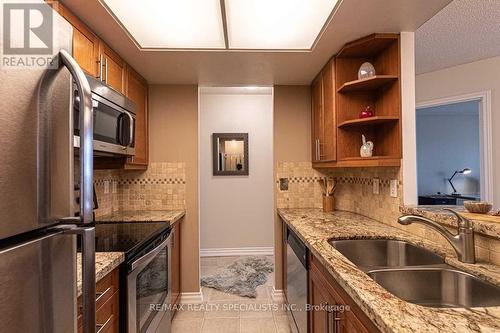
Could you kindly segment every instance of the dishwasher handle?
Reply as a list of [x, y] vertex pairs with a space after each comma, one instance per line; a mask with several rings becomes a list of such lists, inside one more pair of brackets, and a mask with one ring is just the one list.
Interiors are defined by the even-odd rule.
[[308, 262], [307, 258], [308, 250], [306, 246], [305, 245], [292, 230], [288, 228], [287, 231], [287, 244], [288, 244], [304, 267], [306, 270], [308, 267]]

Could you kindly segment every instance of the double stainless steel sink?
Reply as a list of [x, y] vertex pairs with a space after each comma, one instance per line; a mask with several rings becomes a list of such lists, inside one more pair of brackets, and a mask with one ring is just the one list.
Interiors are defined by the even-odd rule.
[[424, 306], [441, 308], [454, 307], [479, 307], [500, 306], [500, 288], [463, 271], [451, 267], [444, 262], [444, 258], [424, 248], [403, 241], [387, 239], [357, 239], [355, 240], [333, 240], [329, 242], [333, 247], [366, 273], [377, 283], [396, 296], [408, 302]]

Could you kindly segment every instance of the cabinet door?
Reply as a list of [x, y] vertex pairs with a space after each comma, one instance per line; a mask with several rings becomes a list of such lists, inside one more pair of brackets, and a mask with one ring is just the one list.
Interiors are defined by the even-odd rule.
[[171, 261], [172, 265], [172, 286], [171, 284], [172, 297], [171, 304], [175, 304], [178, 302], [178, 298], [180, 294], [180, 226], [178, 222], [174, 227], [172, 237], [172, 250], [171, 257], [172, 255]]
[[310, 294], [309, 302], [312, 306], [312, 311], [310, 311], [310, 331], [313, 333], [328, 333], [332, 332], [333, 325], [330, 314], [327, 312], [328, 306], [334, 305], [334, 301], [325, 286], [319, 273], [315, 268], [311, 267], [309, 271], [309, 288]]
[[340, 322], [340, 332], [345, 333], [369, 333], [369, 332], [365, 327], [359, 320], [352, 312], [346, 312], [345, 314]]
[[131, 68], [127, 66], [126, 91], [126, 96], [134, 102], [136, 106], [135, 142], [135, 155], [127, 160], [125, 168], [132, 169], [146, 169], [148, 165], [149, 152], [148, 131], [148, 90], [147, 81]]
[[312, 124], [311, 128], [312, 136], [312, 161], [317, 162], [321, 160], [320, 152], [320, 148], [321, 142], [323, 135], [323, 130], [322, 126], [323, 122], [322, 116], [323, 112], [322, 98], [322, 80], [320, 75], [313, 83], [312, 86], [311, 96], [312, 102]]
[[337, 126], [336, 121], [335, 107], [334, 76], [334, 62], [332, 59], [325, 67], [321, 75], [322, 83], [322, 135], [320, 145], [320, 158], [321, 162], [336, 161], [336, 130]]
[[99, 78], [103, 81], [109, 86], [113, 88], [117, 91], [121, 93], [125, 93], [125, 74], [126, 65], [124, 61], [108, 46], [104, 42], [100, 41], [99, 46]]
[[59, 2], [59, 12], [73, 27], [73, 57], [84, 71], [88, 74], [97, 77], [98, 71], [99, 38], [82, 22], [71, 12]]

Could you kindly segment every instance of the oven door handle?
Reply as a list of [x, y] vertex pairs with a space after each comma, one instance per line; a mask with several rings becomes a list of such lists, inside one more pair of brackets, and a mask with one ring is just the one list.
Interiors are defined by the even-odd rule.
[[135, 270], [139, 267], [147, 265], [153, 258], [167, 246], [169, 241], [170, 241], [170, 234], [164, 241], [152, 250], [131, 263], [131, 271]]

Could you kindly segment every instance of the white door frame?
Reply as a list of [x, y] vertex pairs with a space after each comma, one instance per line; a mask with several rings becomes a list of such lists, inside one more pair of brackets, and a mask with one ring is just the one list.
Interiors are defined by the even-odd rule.
[[[492, 145], [492, 132], [491, 109], [491, 90], [477, 92], [429, 100], [416, 103], [416, 110], [420, 109], [470, 101], [480, 101], [479, 118], [480, 116], [480, 144], [481, 148], [480, 155], [481, 175], [480, 190], [481, 200], [484, 201], [493, 202], [493, 168]], [[417, 192], [417, 188], [415, 188], [415, 193]]]

